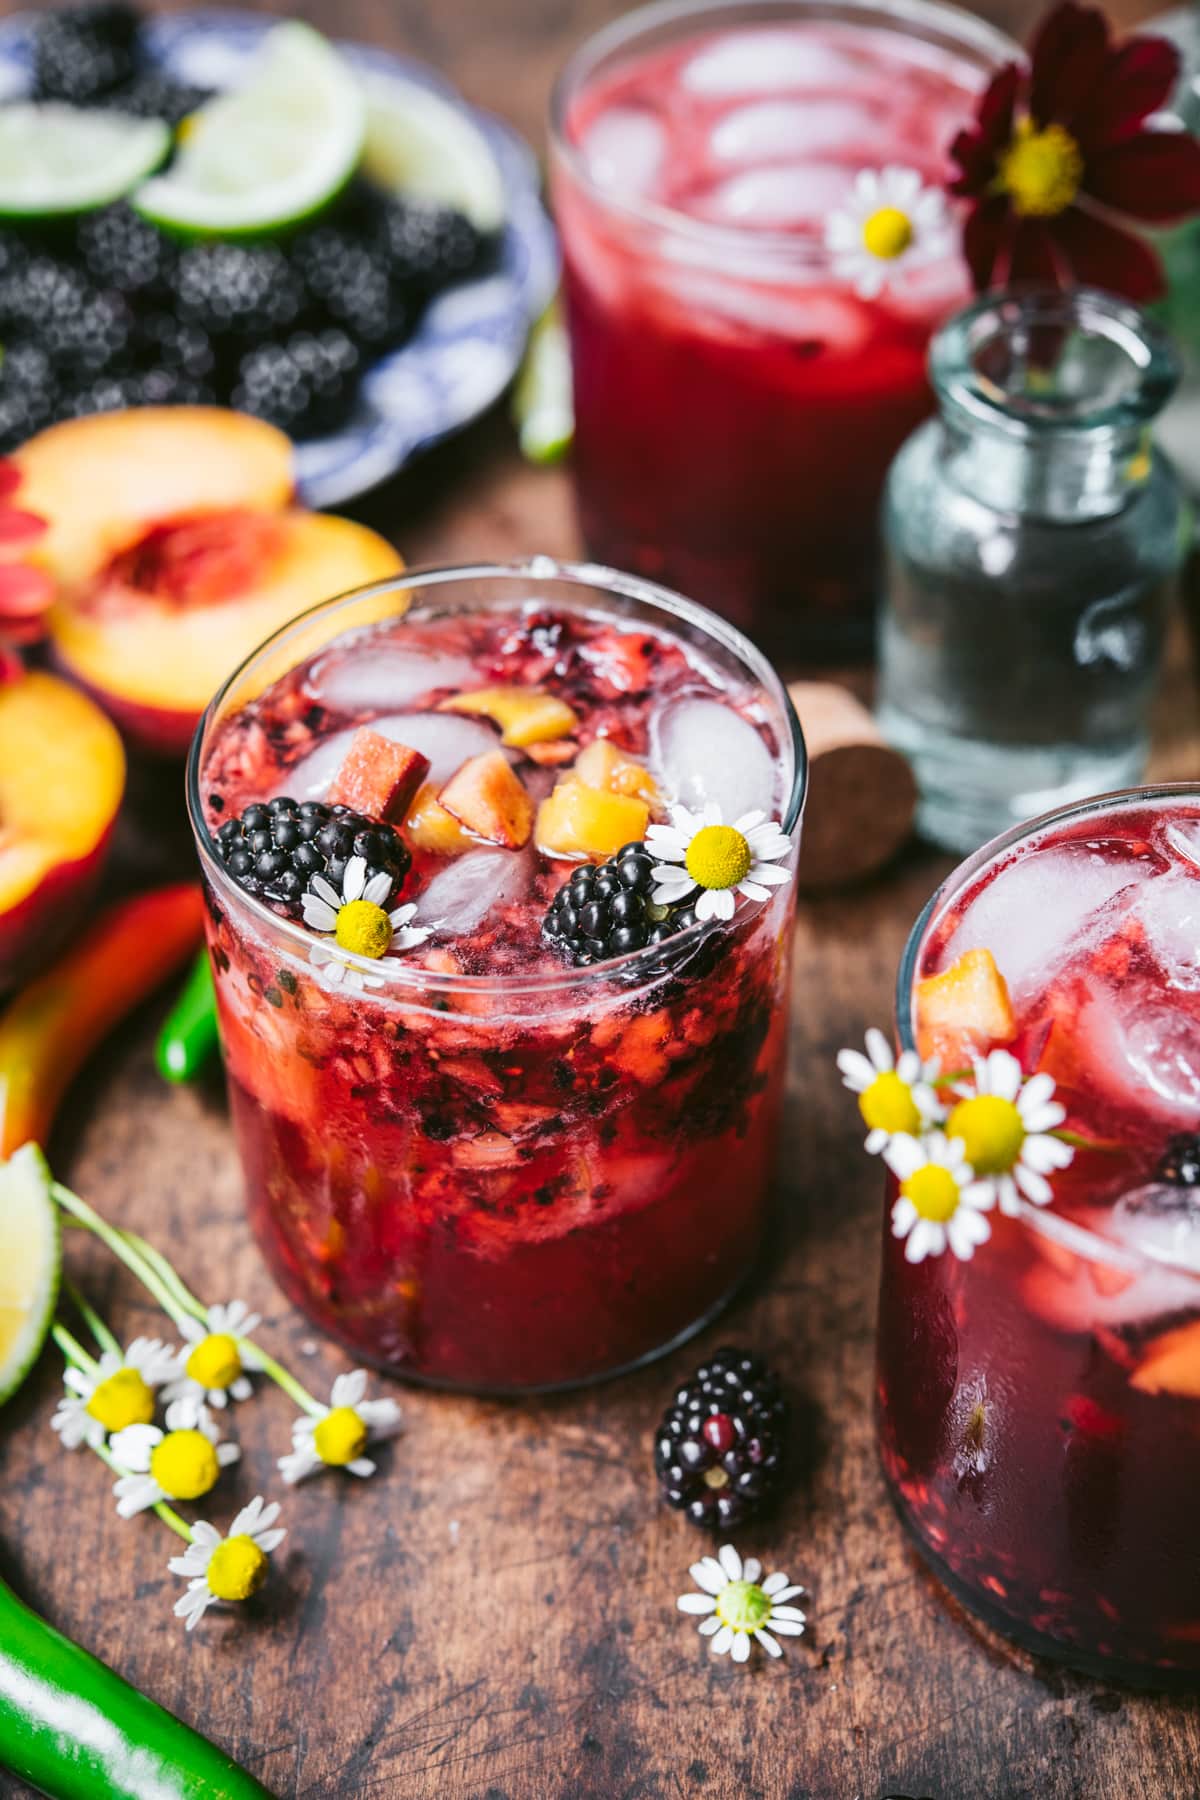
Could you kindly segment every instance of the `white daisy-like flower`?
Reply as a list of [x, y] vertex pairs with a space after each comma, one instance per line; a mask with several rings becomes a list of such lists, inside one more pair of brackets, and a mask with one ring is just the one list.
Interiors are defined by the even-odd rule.
[[64, 1373], [65, 1392], [50, 1422], [66, 1448], [75, 1448], [84, 1443], [94, 1449], [101, 1447], [108, 1434], [136, 1424], [148, 1424], [155, 1415], [155, 1392], [177, 1373], [176, 1353], [159, 1340], [137, 1337], [123, 1352], [107, 1350], [101, 1354], [93, 1373], [69, 1366]]
[[915, 1136], [944, 1117], [944, 1109], [933, 1084], [940, 1068], [936, 1060], [924, 1062], [914, 1050], [904, 1050], [897, 1060], [887, 1039], [876, 1027], [866, 1031], [866, 1054], [852, 1049], [841, 1050], [836, 1061], [846, 1087], [858, 1095], [859, 1110], [869, 1129], [864, 1145], [869, 1154], [880, 1154], [897, 1132]]
[[292, 1450], [277, 1462], [283, 1480], [292, 1486], [323, 1467], [343, 1467], [356, 1476], [366, 1477], [375, 1472], [376, 1463], [363, 1454], [368, 1444], [393, 1436], [402, 1426], [401, 1408], [392, 1399], [366, 1400], [367, 1372], [361, 1369], [335, 1378], [329, 1405], [320, 1418], [304, 1417], [295, 1421], [292, 1430]]
[[778, 821], [769, 820], [763, 811], [749, 811], [730, 825], [724, 824], [720, 805], [710, 804], [697, 814], [678, 804], [670, 809], [670, 825], [650, 825], [645, 836], [649, 850], [660, 860], [651, 872], [656, 885], [651, 895], [655, 904], [674, 905], [699, 892], [693, 906], [698, 919], [732, 920], [736, 894], [759, 903], [769, 900], [771, 887], [788, 883], [792, 873], [776, 865], [791, 853], [792, 843]]
[[744, 1663], [750, 1657], [752, 1639], [771, 1656], [777, 1658], [783, 1654], [777, 1636], [800, 1636], [805, 1629], [806, 1615], [789, 1601], [804, 1591], [801, 1586], [789, 1583], [786, 1573], [772, 1573], [763, 1580], [761, 1564], [755, 1559], [743, 1560], [733, 1545], [725, 1544], [714, 1556], [705, 1556], [688, 1570], [699, 1591], [678, 1596], [677, 1608], [687, 1614], [702, 1615], [699, 1632], [710, 1639], [713, 1654], [730, 1654], [733, 1662]]
[[187, 1400], [176, 1400], [167, 1408], [164, 1428], [138, 1422], [113, 1435], [108, 1446], [115, 1458], [125, 1471], [113, 1485], [119, 1515], [127, 1519], [162, 1501], [194, 1501], [212, 1490], [222, 1469], [237, 1461], [241, 1453], [236, 1445], [221, 1441], [218, 1428], [206, 1406]]
[[266, 1578], [269, 1558], [288, 1533], [274, 1524], [281, 1510], [278, 1501], [268, 1504], [262, 1496], [257, 1496], [237, 1514], [225, 1536], [206, 1521], [197, 1521], [191, 1528], [192, 1540], [184, 1554], [169, 1561], [170, 1572], [189, 1579], [187, 1591], [175, 1602], [174, 1615], [183, 1619], [189, 1632], [194, 1629], [210, 1605], [244, 1601], [258, 1591]]
[[974, 1179], [974, 1170], [967, 1161], [962, 1141], [935, 1130], [921, 1138], [901, 1133], [893, 1137], [883, 1152], [884, 1160], [900, 1182], [900, 1192], [892, 1210], [892, 1235], [905, 1241], [905, 1259], [916, 1264], [929, 1255], [940, 1255], [948, 1246], [961, 1260], [970, 1260], [977, 1245], [989, 1239], [991, 1228], [984, 1214], [994, 1204], [990, 1192]]
[[392, 877], [384, 870], [367, 880], [365, 858], [351, 856], [345, 868], [341, 893], [323, 876], [314, 876], [302, 900], [303, 921], [311, 930], [333, 937], [336, 949], [323, 944], [314, 945], [309, 960], [322, 969], [324, 982], [359, 988], [383, 986], [382, 977], [371, 973], [371, 965], [390, 955], [412, 949], [427, 939], [431, 929], [412, 925], [417, 909], [413, 902], [388, 911], [385, 906], [393, 887]]
[[238, 1299], [226, 1305], [218, 1304], [208, 1307], [205, 1320], [184, 1317], [178, 1324], [186, 1343], [179, 1351], [176, 1377], [163, 1389], [164, 1400], [185, 1399], [224, 1409], [230, 1398], [240, 1401], [249, 1398], [253, 1390], [246, 1371], [257, 1366], [253, 1352], [244, 1342], [262, 1321], [260, 1315], [253, 1313]]
[[1052, 1133], [1066, 1121], [1066, 1109], [1054, 1099], [1055, 1083], [1049, 1073], [1037, 1073], [1025, 1081], [1019, 1060], [1007, 1050], [997, 1049], [975, 1063], [973, 1084], [957, 1089], [960, 1096], [945, 1124], [946, 1135], [961, 1141], [978, 1185], [986, 1190], [1002, 1212], [1012, 1217], [1019, 1212], [1021, 1197], [1040, 1207], [1049, 1203], [1054, 1194], [1047, 1175], [1066, 1168], [1073, 1160], [1073, 1148]]
[[948, 255], [954, 248], [956, 234], [945, 196], [939, 188], [925, 185], [919, 173], [911, 168], [892, 166], [859, 171], [846, 205], [829, 215], [824, 238], [836, 278], [851, 283], [862, 298], [875, 299], [885, 286], [912, 270]]

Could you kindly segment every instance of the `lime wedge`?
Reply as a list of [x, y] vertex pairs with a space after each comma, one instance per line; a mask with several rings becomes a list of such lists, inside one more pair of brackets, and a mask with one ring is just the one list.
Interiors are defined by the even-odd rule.
[[574, 429], [574, 423], [569, 346], [556, 299], [550, 304], [531, 330], [525, 357], [513, 391], [512, 409], [522, 452], [532, 462], [544, 465], [557, 462], [569, 451]]
[[0, 107], [0, 217], [38, 219], [87, 211], [117, 200], [149, 175], [165, 159], [171, 143], [170, 129], [160, 120], [140, 120], [117, 112], [78, 109], [62, 102], [6, 104]]
[[505, 194], [500, 169], [485, 137], [463, 110], [430, 91], [392, 77], [375, 75], [366, 77], [367, 129], [363, 162], [364, 173], [382, 189], [448, 207], [465, 214], [480, 232], [498, 231], [505, 219]]
[[16, 1392], [35, 1361], [49, 1331], [58, 1295], [61, 1257], [60, 1218], [51, 1190], [51, 1174], [39, 1149], [30, 1142], [0, 1165], [0, 1404]]
[[354, 172], [362, 152], [366, 108], [358, 80], [331, 44], [310, 26], [289, 21], [272, 29], [264, 39], [245, 83], [200, 107], [186, 122], [175, 161], [166, 173], [147, 182], [132, 196], [136, 209], [152, 222], [185, 235], [228, 237], [277, 231], [307, 218], [336, 196]]

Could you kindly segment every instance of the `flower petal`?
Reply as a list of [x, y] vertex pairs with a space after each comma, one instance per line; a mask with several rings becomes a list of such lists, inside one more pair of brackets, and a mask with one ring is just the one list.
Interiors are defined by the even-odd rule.
[[367, 864], [365, 858], [355, 854], [348, 861], [344, 872], [342, 893], [345, 902], [352, 902], [363, 897], [366, 881]]
[[788, 1578], [784, 1572], [772, 1572], [761, 1584], [764, 1592], [769, 1596], [777, 1596], [788, 1584]]
[[758, 1583], [762, 1574], [761, 1564], [757, 1558], [747, 1558], [743, 1566], [743, 1579], [751, 1583]]
[[728, 1583], [728, 1579], [720, 1563], [709, 1555], [689, 1567], [689, 1574], [698, 1587], [712, 1595], [718, 1595]]
[[1090, 157], [1100, 147], [1128, 138], [1150, 115], [1164, 108], [1173, 92], [1179, 73], [1179, 57], [1175, 46], [1162, 36], [1134, 36], [1110, 50], [1102, 80], [1074, 118], [1075, 135]]
[[704, 1615], [714, 1612], [716, 1604], [715, 1600], [710, 1594], [700, 1593], [687, 1593], [678, 1597], [677, 1602], [677, 1609], [688, 1614]]
[[1155, 251], [1143, 239], [1108, 222], [1090, 211], [1074, 205], [1053, 220], [1054, 240], [1076, 282], [1100, 287], [1140, 303], [1158, 298], [1164, 290], [1163, 268]]
[[775, 1658], [782, 1657], [782, 1648], [774, 1637], [766, 1630], [760, 1627], [754, 1631], [754, 1637], [767, 1654]]
[[735, 1640], [735, 1635], [732, 1628], [725, 1623], [712, 1639], [711, 1650], [713, 1654], [720, 1655], [728, 1653]]
[[743, 1577], [743, 1568], [742, 1559], [733, 1544], [725, 1544], [720, 1547], [717, 1553], [720, 1564], [730, 1582], [740, 1581]]
[[748, 1633], [740, 1631], [735, 1633], [731, 1649], [731, 1658], [733, 1662], [740, 1664], [747, 1662], [750, 1656], [751, 1640]]
[[1003, 195], [992, 195], [978, 203], [968, 216], [963, 232], [963, 251], [976, 289], [981, 292], [1001, 283], [1013, 227], [1008, 199]]
[[1017, 101], [1024, 72], [1018, 62], [1010, 62], [996, 72], [980, 101], [974, 126], [960, 131], [951, 144], [950, 156], [958, 171], [949, 185], [953, 194], [981, 197], [988, 192], [996, 175], [998, 152], [1012, 137]]
[[1039, 127], [1054, 120], [1070, 126], [1079, 110], [1088, 104], [1105, 70], [1110, 46], [1108, 25], [1100, 10], [1064, 0], [1046, 15], [1031, 41], [1029, 110]]
[[1094, 153], [1088, 160], [1084, 182], [1086, 193], [1114, 211], [1150, 223], [1168, 223], [1200, 209], [1200, 145], [1188, 132], [1165, 131], [1146, 132]]

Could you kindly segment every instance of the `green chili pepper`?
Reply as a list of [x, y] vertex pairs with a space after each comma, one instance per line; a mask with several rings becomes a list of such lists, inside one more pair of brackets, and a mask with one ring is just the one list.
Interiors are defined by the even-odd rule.
[[179, 996], [164, 1024], [157, 1043], [157, 1065], [162, 1078], [173, 1083], [185, 1083], [196, 1079], [217, 1049], [218, 1035], [215, 993], [208, 954], [203, 951], [197, 959]]
[[270, 1800], [269, 1791], [216, 1747], [124, 1681], [109, 1668], [40, 1619], [0, 1581], [0, 1761], [52, 1800]]

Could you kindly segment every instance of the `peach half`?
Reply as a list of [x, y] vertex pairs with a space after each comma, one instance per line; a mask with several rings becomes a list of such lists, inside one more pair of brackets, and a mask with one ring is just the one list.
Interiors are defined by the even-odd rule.
[[85, 694], [55, 675], [35, 670], [0, 686], [0, 990], [20, 983], [51, 957], [80, 920], [100, 876], [104, 856], [124, 790], [125, 758], [119, 735], [111, 721]]

